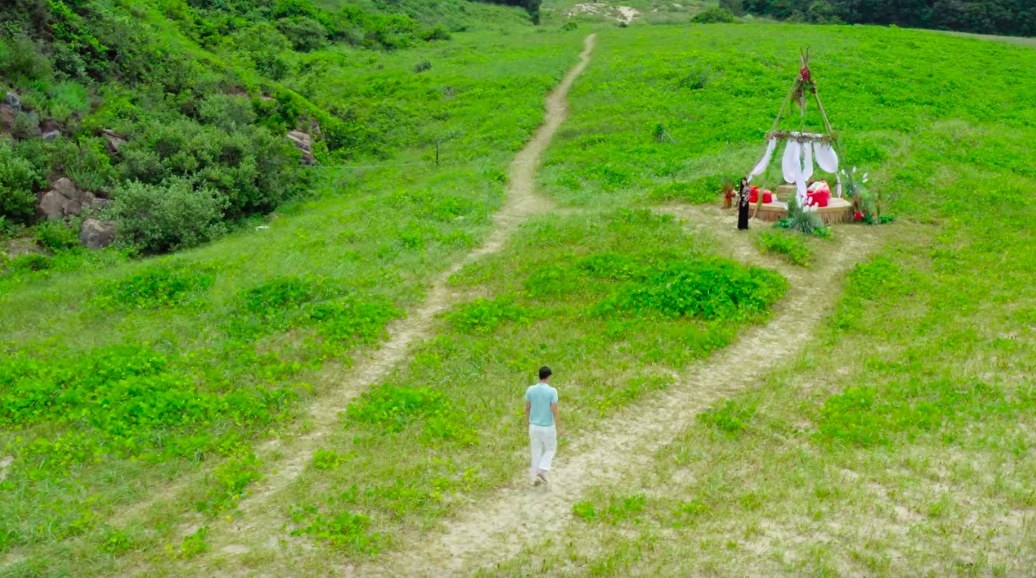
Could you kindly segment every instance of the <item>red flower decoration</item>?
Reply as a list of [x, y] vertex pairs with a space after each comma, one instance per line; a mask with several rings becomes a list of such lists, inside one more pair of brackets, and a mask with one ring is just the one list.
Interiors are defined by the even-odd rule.
[[853, 215], [854, 220], [857, 221], [861, 221], [865, 218], [864, 217], [863, 213], [860, 211], [855, 211]]

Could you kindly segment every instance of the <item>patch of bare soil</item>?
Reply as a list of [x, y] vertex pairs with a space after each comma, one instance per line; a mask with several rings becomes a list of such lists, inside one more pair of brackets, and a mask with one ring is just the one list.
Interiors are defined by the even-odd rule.
[[[567, 94], [576, 77], [586, 68], [596, 37], [590, 34], [585, 40], [581, 60], [546, 98], [545, 122], [526, 146], [511, 163], [505, 205], [494, 215], [494, 228], [482, 245], [434, 279], [425, 300], [404, 318], [390, 325], [388, 341], [365, 357], [358, 358], [353, 368], [328, 367], [323, 374], [326, 379], [342, 381], [313, 404], [306, 432], [296, 437], [272, 440], [256, 450], [266, 469], [263, 479], [239, 505], [239, 512], [234, 522], [218, 522], [210, 525], [208, 539], [213, 551], [228, 555], [245, 555], [258, 548], [277, 549], [277, 540], [274, 534], [282, 529], [284, 523], [277, 509], [265, 507], [271, 498], [287, 487], [300, 475], [349, 403], [369, 387], [406, 362], [412, 345], [432, 335], [436, 316], [465, 297], [447, 288], [447, 280], [464, 266], [486, 255], [500, 250], [514, 231], [531, 216], [549, 211], [554, 207], [550, 200], [536, 194], [536, 178], [541, 156], [567, 115]], [[197, 524], [185, 524], [183, 534], [189, 533]]]
[[444, 524], [441, 533], [422, 537], [409, 547], [364, 566], [340, 569], [345, 574], [381, 576], [435, 576], [466, 575], [514, 557], [526, 545], [539, 543], [560, 531], [571, 518], [572, 507], [593, 486], [621, 487], [641, 469], [649, 467], [653, 457], [691, 423], [695, 416], [715, 403], [763, 380], [767, 374], [801, 352], [820, 320], [833, 308], [846, 273], [879, 245], [874, 228], [857, 226], [838, 227], [836, 237], [809, 269], [795, 268], [762, 255], [752, 245], [750, 233], [736, 231], [736, 214], [715, 207], [671, 206], [662, 210], [683, 220], [689, 228], [715, 238], [720, 251], [744, 262], [776, 268], [789, 279], [791, 287], [785, 299], [776, 305], [769, 323], [745, 330], [737, 341], [710, 358], [688, 368], [669, 389], [605, 421], [598, 430], [576, 433], [570, 443], [561, 447], [548, 489], [529, 487], [523, 474], [487, 501], [475, 504]]

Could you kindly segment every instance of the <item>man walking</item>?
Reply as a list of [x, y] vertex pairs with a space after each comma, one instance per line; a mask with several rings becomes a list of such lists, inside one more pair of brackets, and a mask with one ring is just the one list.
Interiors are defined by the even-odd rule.
[[525, 394], [525, 415], [529, 428], [531, 459], [530, 475], [535, 486], [547, 483], [547, 474], [550, 470], [552, 460], [556, 452], [558, 434], [561, 427], [559, 416], [557, 390], [548, 384], [553, 371], [549, 367], [544, 366], [539, 369], [539, 382], [529, 387]]

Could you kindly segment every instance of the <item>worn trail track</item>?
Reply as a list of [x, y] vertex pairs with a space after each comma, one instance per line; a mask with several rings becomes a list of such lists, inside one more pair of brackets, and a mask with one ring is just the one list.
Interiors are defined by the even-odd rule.
[[[435, 278], [424, 301], [404, 318], [389, 326], [389, 340], [375, 351], [356, 360], [356, 364], [346, 372], [333, 368], [326, 371], [326, 379], [342, 381], [312, 405], [308, 432], [296, 438], [272, 440], [256, 450], [266, 468], [264, 478], [239, 505], [240, 515], [235, 521], [210, 523], [208, 538], [214, 557], [235, 556], [261, 551], [274, 552], [279, 550], [276, 533], [284, 524], [277, 508], [266, 507], [270, 500], [296, 480], [338, 421], [338, 416], [352, 400], [406, 361], [412, 346], [433, 334], [436, 316], [464, 297], [448, 289], [447, 280], [463, 267], [486, 255], [499, 251], [518, 227], [532, 216], [550, 211], [554, 206], [550, 200], [536, 194], [535, 188], [541, 156], [567, 115], [567, 95], [572, 84], [589, 63], [596, 36], [591, 34], [585, 40], [580, 60], [546, 98], [544, 122], [524, 149], [516, 155], [509, 168], [509, 178], [504, 206], [494, 215], [494, 227], [483, 244]], [[185, 525], [182, 533], [186, 535], [201, 526]], [[126, 571], [132, 573], [144, 569], [137, 567]]]
[[[531, 488], [520, 475], [512, 484], [471, 505], [430, 533], [410, 538], [403, 547], [363, 564], [327, 568], [328, 574], [350, 576], [465, 576], [516, 556], [522, 548], [560, 533], [568, 523], [572, 507], [594, 486], [622, 486], [636, 479], [638, 470], [649, 466], [654, 455], [713, 403], [761, 382], [767, 374], [801, 352], [817, 325], [832, 308], [846, 272], [877, 247], [877, 239], [867, 228], [845, 227], [811, 269], [794, 268], [762, 255], [751, 244], [751, 235], [734, 230], [732, 214], [713, 207], [670, 206], [661, 210], [680, 218], [694, 233], [710, 236], [734, 258], [742, 262], [776, 268], [790, 280], [790, 290], [766, 324], [747, 329], [734, 344], [679, 373], [675, 385], [602, 422], [596, 430], [575, 433], [561, 449], [549, 488]], [[588, 64], [595, 36], [589, 35], [580, 61], [546, 99], [546, 120], [535, 136], [511, 163], [506, 203], [494, 217], [494, 228], [483, 245], [435, 278], [424, 302], [389, 329], [391, 339], [357, 363], [331, 392], [313, 406], [309, 433], [296, 439], [271, 441], [257, 451], [269, 469], [262, 483], [240, 504], [241, 515], [235, 522], [214, 523], [209, 533], [210, 555], [194, 562], [223, 574], [292, 575], [292, 553], [310, 558], [319, 552], [285, 551], [279, 535], [284, 525], [277, 508], [267, 506], [270, 500], [297, 479], [350, 401], [407, 360], [412, 344], [433, 335], [435, 316], [465, 296], [452, 293], [447, 287], [448, 278], [469, 263], [501, 249], [515, 230], [532, 216], [550, 211], [554, 204], [534, 192], [540, 156], [567, 115], [566, 95], [573, 82]], [[270, 561], [259, 568], [235, 568], [233, 559], [247, 553]]]
[[761, 382], [768, 373], [787, 363], [808, 343], [817, 324], [833, 307], [846, 272], [877, 247], [877, 239], [869, 228], [847, 227], [838, 230], [838, 239], [811, 269], [792, 268], [762, 256], [745, 233], [736, 232], [732, 215], [715, 207], [669, 207], [664, 210], [685, 221], [697, 233], [713, 236], [740, 261], [779, 269], [792, 284], [786, 298], [776, 307], [770, 322], [745, 331], [735, 343], [683, 372], [671, 388], [605, 421], [598, 430], [577, 436], [573, 443], [560, 451], [548, 490], [527, 486], [524, 477], [444, 524], [442, 532], [367, 565], [338, 569], [341, 575], [374, 576], [469, 576], [478, 570], [512, 558], [524, 547], [541, 542], [560, 532], [571, 518], [572, 507], [594, 486], [625, 487], [637, 478], [637, 470], [649, 467], [655, 455], [713, 403]]

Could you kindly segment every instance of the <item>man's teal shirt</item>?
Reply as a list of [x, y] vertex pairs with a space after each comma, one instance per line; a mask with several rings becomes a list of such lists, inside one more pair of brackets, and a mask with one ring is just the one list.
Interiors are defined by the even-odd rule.
[[549, 427], [554, 425], [553, 414], [551, 410], [551, 405], [558, 403], [558, 394], [555, 388], [544, 382], [540, 382], [529, 387], [526, 392], [525, 397], [526, 401], [530, 403], [530, 424], [533, 425]]

